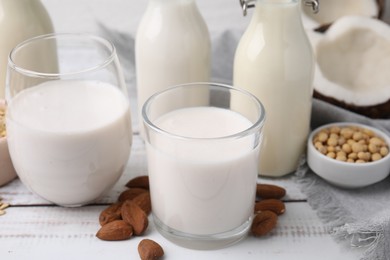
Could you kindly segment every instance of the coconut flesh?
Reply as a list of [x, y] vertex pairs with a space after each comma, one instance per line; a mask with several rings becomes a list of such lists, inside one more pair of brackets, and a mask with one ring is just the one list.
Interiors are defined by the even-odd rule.
[[[323, 96], [331, 98], [341, 103], [354, 107], [370, 107], [387, 104], [387, 110], [390, 104], [390, 26], [379, 20], [361, 16], [346, 16], [339, 19], [327, 30], [325, 34], [311, 34], [313, 48], [317, 58], [314, 85], [315, 92]], [[385, 115], [375, 115], [372, 117], [390, 117], [390, 111], [383, 110], [383, 106], [381, 113], [385, 113]]]

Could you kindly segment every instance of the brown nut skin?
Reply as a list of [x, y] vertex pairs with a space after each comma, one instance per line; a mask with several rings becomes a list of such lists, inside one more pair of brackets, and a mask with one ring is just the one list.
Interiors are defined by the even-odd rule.
[[122, 203], [120, 203], [119, 202], [111, 205], [101, 212], [99, 216], [99, 222], [101, 226], [103, 226], [115, 220], [120, 220], [121, 218], [121, 209]]
[[138, 196], [139, 195], [143, 193], [148, 192], [148, 190], [147, 189], [139, 188], [131, 188], [124, 191], [119, 195], [118, 200], [120, 202], [124, 202], [126, 200], [131, 200]]
[[152, 208], [151, 203], [150, 192], [145, 192], [140, 194], [133, 199], [133, 203], [134, 201], [148, 216], [150, 213]]
[[111, 222], [110, 222], [100, 228], [96, 235], [99, 239], [108, 241], [112, 241], [125, 240], [131, 238], [133, 234], [133, 229], [131, 225], [122, 220], [116, 220]]
[[141, 235], [147, 229], [148, 225], [148, 218], [146, 214], [136, 203], [131, 200], [126, 200], [123, 204], [121, 208], [121, 211], [122, 219], [132, 226], [135, 235]]
[[265, 199], [279, 199], [283, 198], [286, 194], [286, 190], [283, 188], [282, 187], [270, 184], [257, 184], [256, 191], [257, 198], [258, 197]]
[[126, 187], [131, 188], [141, 188], [149, 190], [149, 177], [146, 175], [141, 175], [143, 176], [139, 176], [132, 179], [126, 184]]
[[138, 248], [138, 250], [141, 260], [153, 260], [161, 258], [164, 254], [163, 248], [157, 243], [155, 241], [148, 239], [144, 239], [139, 243]]
[[255, 213], [257, 213], [261, 211], [265, 211], [268, 210], [273, 212], [278, 215], [280, 215], [284, 213], [285, 211], [285, 205], [283, 202], [283, 201], [276, 199], [267, 199], [263, 200], [256, 202], [255, 207]]
[[257, 214], [253, 220], [251, 228], [251, 231], [254, 236], [263, 236], [267, 234], [276, 227], [277, 223], [278, 216], [273, 212], [271, 211], [262, 211]]

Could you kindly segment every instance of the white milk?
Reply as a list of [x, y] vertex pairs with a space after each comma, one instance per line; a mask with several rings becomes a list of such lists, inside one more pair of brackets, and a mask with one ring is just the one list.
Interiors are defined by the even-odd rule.
[[[267, 120], [265, 124], [263, 145], [260, 157], [259, 171], [260, 175], [281, 176], [296, 170], [300, 156], [303, 152], [309, 131], [311, 109], [313, 72], [313, 58], [311, 48], [302, 25], [300, 13], [300, 1], [294, 0], [258, 0], [251, 22], [239, 43], [235, 56], [234, 69], [234, 85], [246, 89], [259, 98], [265, 108], [267, 115]], [[246, 106], [243, 102], [235, 105]]]
[[[0, 12], [1, 16], [0, 23], [0, 99], [5, 97], [5, 84], [7, 64], [9, 52], [19, 43], [31, 37], [54, 32], [53, 31], [53, 26], [50, 18], [45, 8], [39, 0], [0, 0]], [[35, 54], [37, 55], [25, 56], [23, 63], [30, 60], [36, 63], [42, 62], [39, 56], [41, 54]], [[18, 61], [19, 65], [22, 61]]]
[[[154, 216], [166, 225], [178, 231], [186, 233], [200, 235], [219, 234], [241, 226], [249, 221], [253, 213], [257, 172], [258, 147], [253, 148], [254, 135], [233, 140], [227, 139], [214, 140], [208, 139], [192, 139], [186, 140], [168, 137], [159, 133], [153, 137], [152, 144], [147, 143], [148, 161], [153, 212]], [[212, 138], [231, 135], [245, 130], [252, 126], [251, 122], [237, 113], [226, 109], [207, 107], [196, 107], [176, 110], [162, 116], [155, 121], [155, 125], [168, 132], [187, 137], [204, 138]]]
[[96, 81], [50, 81], [25, 90], [21, 92], [10, 101], [7, 118], [7, 133], [11, 157], [16, 170], [22, 181], [34, 191], [44, 198], [61, 205], [72, 206], [88, 203], [99, 197], [111, 188], [121, 175], [128, 159], [132, 140], [129, 105], [128, 101], [118, 88], [110, 84]]
[[[146, 11], [139, 26], [136, 37], [136, 46], [135, 51], [137, 79], [138, 107], [139, 120], [141, 121], [140, 113], [144, 102], [152, 95], [157, 92], [172, 86], [184, 83], [199, 82], [209, 82], [210, 76], [210, 55], [211, 49], [208, 29], [196, 5], [195, 0], [150, 0]], [[192, 96], [193, 102], [205, 104], [208, 99], [207, 91], [203, 93], [198, 91]]]

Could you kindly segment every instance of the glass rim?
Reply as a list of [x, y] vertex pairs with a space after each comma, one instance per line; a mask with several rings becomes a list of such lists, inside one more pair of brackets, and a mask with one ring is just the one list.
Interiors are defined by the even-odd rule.
[[[250, 135], [256, 132], [264, 126], [266, 115], [264, 106], [258, 98], [249, 92], [241, 88], [222, 83], [204, 82], [194, 82], [192, 83], [179, 84], [168, 88], [155, 93], [147, 99], [142, 107], [142, 111], [141, 113], [143, 122], [148, 125], [151, 129], [158, 133], [162, 134], [171, 138], [183, 140], [193, 140], [202, 141], [202, 140], [209, 141], [214, 140], [237, 139], [242, 138], [246, 136]], [[173, 91], [180, 88], [186, 88], [197, 85], [206, 86], [212, 86], [216, 87], [230, 91], [235, 91], [240, 93], [246, 96], [252, 100], [257, 106], [260, 113], [257, 119], [253, 124], [251, 121], [251, 126], [246, 129], [233, 134], [217, 137], [203, 138], [205, 137], [191, 137], [180, 135], [174, 134], [162, 129], [156, 125], [152, 122], [147, 114], [147, 110], [151, 105], [151, 103], [163, 93]]]
[[[73, 76], [90, 72], [95, 71], [105, 67], [109, 64], [115, 59], [116, 53], [116, 49], [114, 45], [111, 41], [99, 36], [94, 35], [89, 33], [51, 33], [33, 37], [25, 40], [16, 45], [10, 52], [8, 56], [8, 66], [13, 69], [19, 73], [32, 77], [53, 78], [57, 78], [60, 76]], [[29, 69], [23, 68], [23, 66], [18, 65], [14, 60], [15, 56], [18, 51], [32, 43], [44, 40], [60, 38], [64, 38], [65, 37], [76, 37], [84, 39], [90, 39], [95, 42], [99, 43], [101, 45], [106, 47], [110, 54], [101, 62], [95, 63], [97, 64], [84, 69], [76, 71], [61, 73], [55, 73], [41, 72]]]

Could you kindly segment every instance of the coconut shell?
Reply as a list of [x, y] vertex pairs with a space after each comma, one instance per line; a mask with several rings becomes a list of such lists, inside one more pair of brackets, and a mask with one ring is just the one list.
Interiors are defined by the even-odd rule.
[[320, 33], [325, 33], [329, 28], [332, 24], [333, 23], [327, 23], [329, 24], [325, 24], [318, 27], [313, 30]]
[[314, 94], [313, 95], [314, 97], [337, 106], [356, 113], [370, 118], [381, 119], [386, 119], [390, 118], [390, 99], [388, 100], [384, 103], [371, 106], [357, 106], [353, 104], [348, 104], [342, 101], [336, 99], [332, 97], [325, 96], [318, 92], [319, 91], [314, 90]]
[[377, 3], [379, 8], [378, 9], [378, 14], [377, 18], [382, 19], [385, 11], [385, 0], [378, 0], [376, 1]]

